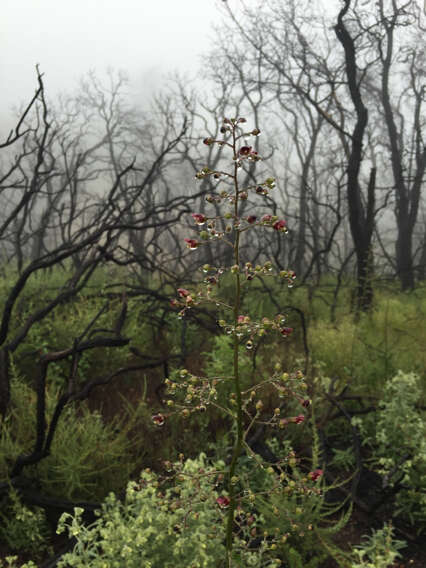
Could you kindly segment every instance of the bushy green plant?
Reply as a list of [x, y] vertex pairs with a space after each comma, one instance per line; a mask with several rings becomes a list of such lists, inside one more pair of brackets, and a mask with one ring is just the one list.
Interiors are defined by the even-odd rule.
[[[119, 418], [106, 423], [99, 412], [91, 412], [86, 404], [72, 405], [66, 407], [59, 421], [50, 455], [36, 465], [28, 468], [29, 475], [34, 475], [41, 485], [41, 490], [49, 495], [74, 499], [102, 499], [112, 490], [118, 490], [124, 487], [131, 474], [142, 465], [143, 456], [152, 448], [149, 435], [152, 425], [145, 403], [141, 401], [137, 406], [123, 405], [123, 413]], [[10, 409], [6, 417], [0, 424], [0, 480], [7, 480], [10, 463], [23, 453], [28, 453], [34, 442], [35, 404], [35, 392], [16, 375], [11, 384], [11, 402]], [[59, 394], [55, 388], [49, 387], [46, 391], [47, 416], [51, 416]], [[139, 465], [135, 461], [137, 457]]]
[[0, 558], [0, 568], [37, 568], [37, 566], [33, 561], [29, 561], [22, 564], [22, 563], [18, 561], [18, 556], [10, 555], [4, 558], [4, 560]]
[[355, 322], [350, 314], [341, 316], [335, 323], [329, 323], [326, 318], [312, 321], [309, 328], [309, 339], [313, 360], [323, 364], [322, 372], [327, 376], [337, 378], [342, 386], [350, 384], [353, 391], [374, 396], [380, 396], [387, 381], [400, 369], [405, 372], [416, 372], [420, 377], [422, 391], [426, 389], [426, 376], [424, 372], [426, 365], [426, 358], [423, 346], [426, 342], [426, 335], [423, 324], [426, 313], [426, 299], [420, 289], [413, 297], [401, 294], [392, 296], [388, 293], [381, 291], [375, 292], [376, 304], [372, 312], [368, 314], [362, 314], [359, 321]]
[[[81, 519], [82, 509], [75, 509], [74, 515], [65, 514], [61, 517], [58, 527], [58, 534], [67, 531], [69, 536], [75, 538], [77, 542], [72, 552], [64, 555], [57, 565], [61, 568], [72, 566], [79, 568], [108, 568], [113, 567], [134, 568], [216, 568], [221, 565], [225, 550], [224, 545], [225, 529], [222, 505], [224, 497], [217, 486], [219, 480], [223, 478], [225, 464], [221, 462], [209, 465], [204, 454], [196, 459], [167, 464], [169, 478], [162, 479], [150, 470], [142, 472], [139, 482], [129, 482], [124, 502], [120, 502], [114, 494], [110, 494], [104, 503], [97, 519], [91, 526], [85, 526]], [[236, 565], [241, 567], [270, 568], [278, 567], [279, 563], [270, 556], [265, 542], [252, 552], [243, 545], [239, 551], [239, 540], [246, 539], [245, 546], [250, 540], [250, 531], [257, 525], [254, 516], [251, 524], [244, 527], [236, 543]]]
[[399, 551], [407, 546], [405, 542], [394, 538], [393, 529], [391, 525], [385, 524], [383, 528], [372, 532], [372, 535], [363, 537], [363, 543], [353, 548], [352, 554], [354, 559], [350, 568], [388, 568], [394, 565], [395, 561], [401, 557]]
[[426, 484], [426, 423], [424, 419], [424, 411], [417, 408], [422, 396], [419, 376], [413, 373], [404, 373], [400, 371], [386, 384], [383, 399], [380, 403], [377, 419], [374, 447], [374, 465], [384, 478], [389, 486], [399, 483], [402, 487], [397, 493], [395, 515], [401, 515], [408, 519], [420, 531], [426, 529], [426, 495], [424, 491]]
[[29, 553], [37, 556], [41, 554], [48, 546], [46, 542], [49, 534], [49, 529], [44, 510], [38, 507], [29, 508], [23, 504], [17, 492], [11, 489], [8, 496], [7, 503], [2, 503], [2, 510], [0, 513], [0, 540], [3, 540], [13, 552], [20, 552]]
[[[88, 298], [81, 294], [76, 297], [72, 302], [59, 306], [47, 316], [32, 326], [23, 344], [16, 351], [16, 364], [21, 376], [27, 380], [34, 374], [36, 367], [37, 355], [69, 348], [74, 338], [79, 337], [81, 333], [105, 306], [107, 301], [102, 296], [102, 291], [97, 289], [98, 296]], [[81, 354], [79, 361], [77, 380], [84, 380], [107, 373], [113, 364], [117, 366], [123, 365], [128, 359], [128, 350], [124, 347], [105, 348], [88, 350]], [[65, 360], [60, 362], [54, 362], [49, 365], [47, 380], [49, 384], [62, 388], [69, 371], [69, 362]], [[112, 302], [100, 315], [96, 322], [97, 328], [106, 329], [113, 329], [121, 299]], [[23, 303], [22, 311], [16, 319], [15, 325], [22, 323], [28, 315], [39, 304], [39, 299], [31, 299]]]
[[[280, 557], [285, 560], [290, 568], [319, 568], [330, 554], [335, 557], [344, 557], [344, 553], [333, 544], [331, 538], [343, 528], [350, 519], [352, 508], [344, 503], [328, 503], [325, 498], [327, 492], [336, 488], [338, 484], [330, 486], [325, 482], [322, 470], [318, 468], [319, 450], [314, 426], [312, 440], [312, 459], [302, 461], [298, 459], [288, 440], [279, 441], [276, 437], [268, 442], [279, 461], [273, 467], [280, 472], [284, 487], [277, 487], [273, 480], [274, 476], [270, 475], [271, 467], [266, 467], [260, 471], [264, 474], [258, 477], [256, 507], [264, 519], [264, 526], [271, 534], [278, 533], [282, 536], [277, 543], [277, 551]], [[340, 512], [340, 520], [335, 518]]]

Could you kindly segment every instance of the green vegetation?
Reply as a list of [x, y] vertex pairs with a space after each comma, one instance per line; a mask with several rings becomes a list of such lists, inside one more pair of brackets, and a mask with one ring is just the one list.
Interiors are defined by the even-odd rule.
[[[257, 541], [257, 552], [245, 560], [247, 566], [274, 566], [274, 557], [284, 559], [290, 567], [319, 568], [332, 556], [339, 565], [352, 567], [389, 566], [402, 546], [398, 539], [389, 540], [389, 527], [377, 532], [352, 552], [339, 546], [339, 531], [350, 522], [351, 510], [346, 494], [328, 504], [323, 495], [349, 486], [357, 467], [356, 449], [351, 438], [353, 427], [359, 433], [364, 467], [378, 475], [390, 496], [379, 515], [422, 535], [426, 529], [424, 490], [426, 482], [426, 461], [424, 409], [425, 392], [424, 355], [419, 346], [424, 337], [425, 290], [419, 288], [410, 295], [376, 289], [374, 311], [356, 323], [345, 308], [343, 293], [335, 323], [327, 322], [327, 288], [309, 301], [302, 289], [286, 291], [268, 281], [275, 301], [303, 309], [308, 321], [308, 343], [312, 360], [307, 378], [316, 419], [305, 424], [276, 431], [267, 443], [278, 459], [294, 459], [291, 476], [296, 486], [282, 493], [273, 493], [267, 462], [251, 480], [256, 495], [253, 511], [257, 536], [279, 530], [282, 542], [271, 550], [266, 536]], [[108, 556], [101, 556], [90, 566], [131, 566], [139, 557], [142, 538], [144, 559], [153, 566], [167, 566], [158, 551], [176, 545], [176, 557], [168, 557], [174, 566], [188, 566], [189, 551], [198, 550], [191, 558], [194, 566], [217, 566], [223, 545], [220, 518], [225, 513], [215, 504], [222, 485], [210, 487], [209, 473], [220, 469], [218, 458], [228, 459], [230, 447], [229, 426], [214, 412], [200, 413], [189, 419], [173, 415], [160, 430], [152, 424], [151, 415], [158, 405], [151, 393], [151, 371], [129, 375], [108, 386], [96, 405], [79, 402], [70, 404], [61, 416], [49, 457], [26, 469], [26, 475], [43, 495], [76, 501], [81, 500], [105, 502], [98, 520], [88, 528], [78, 512], [61, 520], [62, 530], [78, 530], [78, 546], [64, 558], [61, 565], [87, 566], [87, 558], [103, 548], [95, 535], [102, 534]], [[20, 454], [31, 450], [34, 433], [36, 396], [26, 358], [13, 357], [13, 376], [10, 409], [0, 428], [0, 481], [7, 482], [9, 465]], [[10, 556], [17, 554], [37, 562], [52, 546], [52, 536], [42, 509], [24, 505], [17, 490], [1, 503], [0, 534]], [[260, 342], [255, 357], [242, 347], [241, 369], [244, 388], [249, 388], [267, 372], [300, 366], [304, 357], [301, 330], [295, 313], [288, 311], [290, 324], [296, 328], [295, 339], [286, 341], [278, 351], [273, 340]], [[187, 366], [209, 376], [222, 376], [233, 371], [227, 335], [214, 336], [206, 330], [197, 334], [189, 324]], [[183, 523], [183, 510], [170, 503], [194, 500], [193, 482], [166, 471], [170, 459], [184, 471], [199, 467], [207, 472], [199, 479], [207, 499], [193, 502], [185, 531], [179, 532], [172, 528]], [[150, 354], [158, 353], [149, 319], [138, 325], [138, 302], [130, 300], [128, 331], [133, 345]], [[38, 325], [38, 339], [32, 336], [33, 346], [49, 340], [49, 350], [65, 345], [64, 319], [53, 314]], [[317, 426], [332, 446], [332, 457], [326, 467], [334, 480], [312, 485], [317, 491], [305, 493], [302, 489], [308, 472], [324, 466], [323, 449], [319, 443]], [[114, 351], [90, 352], [87, 373], [128, 362], [134, 358], [126, 347]], [[169, 313], [162, 334], [162, 350], [178, 354], [184, 324]], [[80, 297], [73, 306], [65, 306], [72, 330], [72, 313], [83, 314], [88, 322], [99, 308], [99, 301]], [[49, 417], [60, 394], [63, 368], [56, 376], [49, 376], [46, 400]], [[351, 422], [343, 416], [330, 419], [330, 396], [345, 403]], [[258, 307], [256, 288], [244, 295], [246, 311]], [[142, 492], [137, 490], [139, 475], [147, 467], [152, 468], [141, 477], [151, 479]], [[273, 409], [276, 404], [272, 392], [264, 396], [265, 408]], [[94, 298], [102, 296], [102, 274], [98, 274], [98, 287], [91, 290]], [[253, 460], [242, 461], [241, 484]], [[272, 315], [274, 309], [266, 297], [262, 310]], [[113, 396], [113, 411], [102, 411]], [[117, 498], [128, 484], [126, 501]], [[211, 346], [200, 357], [199, 344]], [[344, 402], [344, 393], [359, 397]], [[382, 542], [389, 543], [385, 559]], [[212, 527], [220, 527], [214, 537], [211, 533]], [[221, 392], [224, 402], [231, 392]], [[138, 398], [126, 400], [130, 391]], [[140, 526], [137, 539], [131, 532]], [[366, 407], [375, 407], [371, 412], [362, 413]], [[155, 533], [163, 544], [156, 546]], [[122, 549], [130, 556], [121, 558]]]

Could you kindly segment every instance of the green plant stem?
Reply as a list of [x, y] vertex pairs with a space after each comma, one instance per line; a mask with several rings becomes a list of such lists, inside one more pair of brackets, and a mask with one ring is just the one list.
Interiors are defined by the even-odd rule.
[[[239, 268], [235, 275], [234, 319], [233, 364], [233, 373], [236, 407], [236, 422], [237, 432], [231, 461], [229, 470], [228, 483], [228, 490], [230, 502], [227, 519], [226, 538], [227, 568], [231, 568], [232, 564], [233, 531], [234, 519], [234, 514], [236, 507], [235, 490], [235, 486], [232, 481], [236, 471], [238, 460], [242, 450], [243, 442], [243, 428], [242, 401], [239, 371], [239, 341], [235, 331], [238, 324], [238, 318], [240, 310], [241, 296], [241, 286]], [[234, 168], [235, 208], [234, 206], [235, 223], [238, 223], [238, 169], [236, 160]], [[236, 230], [234, 246], [234, 264], [239, 267], [239, 247], [240, 231], [238, 226]], [[235, 133], [235, 128], [233, 131], [233, 144], [234, 156], [237, 156]]]

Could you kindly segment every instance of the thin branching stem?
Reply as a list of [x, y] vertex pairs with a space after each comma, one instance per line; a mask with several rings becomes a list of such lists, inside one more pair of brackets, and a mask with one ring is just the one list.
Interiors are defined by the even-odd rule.
[[[243, 422], [242, 399], [239, 371], [239, 342], [237, 334], [234, 332], [233, 343], [233, 371], [234, 387], [236, 406], [236, 438], [229, 470], [228, 481], [228, 489], [230, 502], [227, 519], [226, 538], [227, 567], [231, 568], [232, 564], [233, 532], [234, 516], [236, 507], [235, 488], [233, 481], [237, 467], [239, 457], [241, 453], [243, 445]], [[235, 198], [234, 211], [235, 240], [234, 243], [234, 265], [239, 268], [235, 271], [234, 323], [234, 330], [237, 327], [240, 310], [241, 296], [241, 285], [239, 267], [239, 242], [240, 238], [239, 219], [239, 209], [238, 162], [237, 155], [235, 125], [232, 131], [233, 136], [234, 168], [234, 194]]]

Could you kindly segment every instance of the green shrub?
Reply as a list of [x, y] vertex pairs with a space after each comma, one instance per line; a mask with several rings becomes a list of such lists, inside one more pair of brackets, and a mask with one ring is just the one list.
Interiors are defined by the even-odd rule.
[[355, 322], [352, 315], [343, 316], [335, 323], [330, 323], [325, 319], [311, 322], [309, 330], [309, 340], [313, 361], [323, 363], [322, 372], [327, 376], [336, 378], [342, 386], [350, 384], [353, 391], [379, 397], [387, 381], [400, 369], [405, 372], [417, 372], [422, 382], [422, 390], [426, 389], [426, 353], [423, 347], [426, 342], [424, 319], [426, 315], [426, 300], [420, 290], [417, 295], [409, 296], [401, 294], [391, 296], [379, 290], [376, 295], [376, 304], [371, 313], [361, 315], [359, 322]]
[[[37, 565], [32, 561], [26, 562], [23, 564], [20, 562], [18, 562], [18, 556], [14, 556], [10, 555], [5, 557], [4, 560], [0, 558], [0, 568], [37, 568]], [[3, 562], [5, 561], [6, 563]]]
[[36, 507], [30, 509], [22, 503], [16, 491], [10, 490], [6, 505], [2, 507], [2, 512], [0, 512], [0, 540], [3, 540], [12, 552], [30, 553], [38, 557], [48, 547], [46, 543], [49, 533], [49, 529], [43, 509]]
[[397, 482], [402, 485], [402, 489], [397, 492], [395, 515], [401, 515], [410, 521], [419, 531], [426, 530], [426, 495], [424, 489], [426, 485], [426, 425], [424, 413], [417, 406], [421, 399], [420, 377], [413, 373], [404, 373], [400, 371], [385, 387], [384, 397], [379, 406], [374, 444], [374, 464], [379, 473], [383, 475], [391, 487]]
[[[80, 294], [76, 299], [64, 305], [59, 306], [39, 322], [35, 323], [31, 328], [25, 340], [16, 351], [16, 365], [21, 376], [27, 380], [36, 372], [37, 354], [52, 351], [58, 351], [72, 347], [73, 339], [80, 336], [97, 314], [108, 301], [101, 297], [87, 298]], [[128, 361], [129, 356], [128, 347], [104, 347], [100, 349], [93, 349], [83, 352], [79, 360], [77, 381], [85, 381], [96, 376], [108, 373], [113, 365], [118, 368]], [[54, 385], [60, 388], [64, 385], [69, 374], [69, 360], [49, 364], [47, 380], [50, 385]], [[117, 315], [120, 310], [121, 300], [111, 301], [108, 309], [104, 311], [96, 321], [96, 329], [113, 329]], [[40, 299], [29, 299], [23, 306], [19, 315], [16, 319], [16, 324], [22, 323], [28, 316], [40, 303]], [[136, 326], [134, 320], [135, 316], [130, 316], [128, 321], [129, 327], [133, 327], [132, 332]]]
[[[216, 501], [220, 494], [211, 478], [223, 473], [224, 463], [218, 462], [209, 466], [204, 455], [200, 455], [198, 459], [170, 464], [169, 470], [178, 472], [175, 480], [171, 479], [165, 486], [158, 476], [149, 470], [142, 473], [139, 481], [128, 483], [125, 501], [121, 502], [111, 493], [102, 506], [98, 519], [91, 526], [85, 527], [81, 519], [82, 509], [75, 509], [74, 516], [64, 513], [59, 522], [57, 533], [66, 532], [78, 541], [73, 551], [64, 555], [57, 567], [127, 568], [218, 568], [225, 554], [223, 513]], [[278, 566], [278, 562], [268, 558], [266, 547], [261, 545], [255, 552], [243, 549], [237, 554], [236, 566], [264, 568]]]
[[[49, 456], [33, 466], [28, 467], [26, 471], [40, 482], [42, 493], [69, 499], [84, 499], [101, 500], [112, 490], [118, 491], [125, 486], [131, 474], [142, 466], [144, 458], [156, 442], [150, 439], [149, 433], [152, 428], [150, 415], [144, 402], [140, 402], [135, 408], [130, 405], [124, 406], [122, 416], [106, 424], [99, 412], [91, 412], [85, 403], [72, 404], [66, 407], [59, 421]], [[0, 480], [5, 481], [8, 477], [10, 465], [20, 454], [31, 452], [35, 434], [35, 392], [24, 382], [16, 376], [11, 383], [11, 403], [9, 412], [6, 417], [0, 424]], [[56, 389], [49, 387], [46, 392], [47, 417], [51, 417], [58, 394]]]
[[[284, 487], [274, 491], [273, 478], [265, 469], [262, 477], [257, 476], [257, 484], [255, 489], [259, 495], [256, 499], [256, 507], [264, 521], [264, 526], [271, 534], [278, 533], [283, 536], [278, 543], [278, 555], [285, 560], [289, 568], [319, 568], [329, 556], [345, 556], [332, 542], [331, 537], [342, 529], [350, 519], [352, 510], [350, 506], [345, 508], [345, 503], [329, 503], [324, 498], [325, 494], [337, 486], [327, 486], [321, 471], [317, 468], [318, 451], [315, 433], [313, 439], [313, 452], [312, 462], [300, 463], [288, 440], [280, 443], [276, 437], [268, 443], [284, 468]], [[318, 478], [311, 478], [313, 472], [318, 472]], [[289, 465], [291, 473], [285, 470]], [[336, 518], [340, 514], [340, 518]]]
[[351, 563], [351, 568], [388, 568], [394, 565], [395, 561], [402, 556], [398, 552], [407, 545], [404, 541], [394, 539], [392, 526], [385, 524], [383, 528], [373, 532], [371, 536], [363, 536], [363, 544], [354, 547], [352, 554], [355, 560]]

